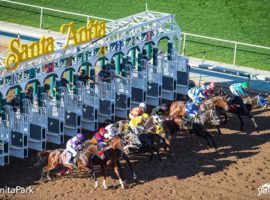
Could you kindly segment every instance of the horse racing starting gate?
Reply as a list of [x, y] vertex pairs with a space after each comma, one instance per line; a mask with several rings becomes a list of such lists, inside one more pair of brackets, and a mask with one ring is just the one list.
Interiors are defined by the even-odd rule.
[[[147, 11], [106, 23], [106, 30], [104, 36], [97, 39], [78, 44], [65, 45], [66, 37], [54, 39], [50, 45], [54, 45], [51, 52], [20, 62], [14, 71], [7, 71], [0, 76], [0, 92], [1, 96], [0, 109], [0, 166], [9, 163], [9, 156], [24, 158], [28, 156], [28, 149], [40, 151], [46, 149], [47, 143], [63, 144], [65, 135], [71, 137], [85, 129], [92, 131], [97, 130], [98, 124], [108, 120], [113, 120], [117, 117], [122, 118], [127, 118], [130, 109], [144, 102], [149, 105], [158, 106], [164, 100], [174, 101], [179, 96], [187, 95], [189, 74], [186, 57], [180, 56], [180, 48], [181, 31], [173, 15], [164, 13]], [[17, 110], [7, 104], [8, 100], [8, 92], [16, 87], [20, 98], [20, 104]], [[112, 69], [110, 80], [97, 76], [98, 67], [102, 68], [105, 64]], [[34, 95], [37, 99], [32, 100], [24, 99], [28, 84], [33, 84]], [[164, 39], [168, 41], [168, 52], [159, 53], [159, 42]], [[0, 54], [0, 65], [5, 65], [5, 60], [10, 50]], [[83, 69], [85, 79], [80, 77], [81, 69]], [[71, 83], [72, 87], [65, 85]], [[50, 86], [45, 87], [45, 83]]]

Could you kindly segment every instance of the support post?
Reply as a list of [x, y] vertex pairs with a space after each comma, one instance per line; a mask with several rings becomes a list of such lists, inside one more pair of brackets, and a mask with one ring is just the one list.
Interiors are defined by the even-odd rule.
[[43, 8], [41, 8], [40, 19], [40, 29], [42, 29], [43, 21]]
[[[183, 37], [183, 43], [182, 56], [185, 54], [185, 46], [186, 38], [186, 34], [184, 32]], [[180, 47], [180, 49], [181, 49], [181, 48]]]
[[154, 47], [153, 50], [153, 64], [154, 66], [158, 66], [158, 47]]
[[236, 62], [236, 58], [237, 48], [237, 43], [235, 43], [234, 54], [233, 62], [233, 66], [235, 66]]

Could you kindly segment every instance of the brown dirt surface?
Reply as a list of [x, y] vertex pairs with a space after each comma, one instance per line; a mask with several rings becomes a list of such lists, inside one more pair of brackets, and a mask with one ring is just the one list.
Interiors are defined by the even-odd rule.
[[[97, 173], [99, 182], [99, 186], [97, 190], [94, 189], [94, 181], [82, 174], [74, 177], [70, 175], [57, 178], [52, 175], [53, 180], [42, 184], [34, 183], [40, 178], [41, 167], [33, 168], [33, 152], [27, 160], [12, 159], [9, 165], [0, 169], [0, 187], [8, 186], [12, 187], [17, 186], [31, 186], [35, 189], [33, 194], [18, 194], [14, 195], [0, 194], [0, 199], [37, 199], [41, 200], [52, 199], [117, 199], [121, 200], [128, 199], [224, 199], [251, 199], [270, 199], [270, 194], [266, 195], [257, 196], [259, 187], [264, 184], [270, 182], [270, 132], [270, 120], [269, 122], [270, 111], [255, 109], [254, 113], [260, 129], [259, 133], [255, 132], [252, 124], [248, 118], [244, 117], [246, 135], [239, 132], [239, 122], [236, 116], [232, 116], [222, 130], [223, 136], [218, 136], [215, 129], [210, 130], [218, 146], [217, 152], [212, 148], [206, 149], [206, 141], [195, 136], [189, 136], [179, 133], [173, 143], [176, 152], [174, 158], [168, 158], [166, 153], [162, 152], [163, 165], [160, 166], [156, 156], [150, 163], [147, 156], [143, 155], [130, 158], [138, 176], [138, 180], [133, 180], [125, 162], [122, 165], [127, 185], [125, 190], [121, 189], [117, 180], [111, 169], [108, 169], [107, 185], [109, 186], [109, 190], [103, 190], [101, 173]], [[56, 148], [56, 146], [48, 146], [48, 149]], [[100, 170], [98, 166], [96, 170]]]

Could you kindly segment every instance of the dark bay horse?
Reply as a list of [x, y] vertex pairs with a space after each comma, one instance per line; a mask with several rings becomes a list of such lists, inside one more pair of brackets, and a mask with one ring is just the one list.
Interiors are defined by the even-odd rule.
[[[251, 112], [253, 107], [252, 102], [248, 103], [244, 103], [242, 98], [240, 97], [234, 97], [234, 98], [227, 96], [227, 100], [229, 105], [230, 105], [229, 112], [235, 114], [236, 114], [240, 121], [240, 131], [243, 132], [243, 128], [244, 124], [243, 120], [241, 116], [246, 116], [251, 119], [257, 132], [259, 132], [259, 129], [254, 117]], [[245, 107], [245, 108], [243, 107], [244, 105]]]

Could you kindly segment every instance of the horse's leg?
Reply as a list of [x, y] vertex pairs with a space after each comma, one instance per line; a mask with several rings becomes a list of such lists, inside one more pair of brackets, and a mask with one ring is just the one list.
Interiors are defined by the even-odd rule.
[[216, 126], [218, 133], [218, 135], [222, 135], [221, 132], [220, 127], [218, 126]]
[[45, 171], [43, 167], [42, 170], [41, 177], [39, 181], [42, 182], [43, 182], [45, 174]]
[[119, 160], [118, 159], [116, 163], [119, 169], [120, 176], [124, 179], [123, 173], [122, 172], [122, 168]]
[[253, 115], [250, 114], [249, 117], [253, 123], [255, 128], [257, 132], [258, 134], [259, 132], [258, 126]]
[[170, 140], [165, 137], [164, 140], [165, 146], [170, 150], [172, 158], [173, 156], [174, 158], [174, 153], [172, 149], [172, 146]]
[[162, 164], [162, 162], [159, 151], [157, 148], [153, 147], [153, 149], [157, 154], [160, 164]]
[[153, 157], [154, 152], [153, 151], [150, 147], [149, 149], [150, 157], [149, 156], [149, 161], [151, 161]]
[[106, 191], [108, 188], [106, 184], [106, 166], [102, 164], [101, 167], [103, 175], [103, 187]]
[[132, 173], [133, 177], [133, 179], [135, 179], [136, 181], [137, 177], [137, 176], [133, 169], [133, 168], [129, 160], [128, 156], [124, 153], [122, 154], [124, 155], [122, 155], [125, 160], [127, 163]]
[[118, 178], [120, 184], [122, 189], [124, 189], [124, 183], [121, 176], [119, 172], [119, 167], [118, 169], [117, 165], [114, 165], [112, 166], [115, 173]]
[[[215, 149], [216, 151], [217, 149], [217, 147], [215, 142], [211, 134], [206, 130], [205, 129], [205, 133], [206, 137], [210, 139]], [[209, 143], [209, 142], [208, 141], [208, 143]]]
[[243, 125], [244, 125], [241, 115], [238, 113], [236, 113], [240, 121], [240, 131], [243, 132]]

